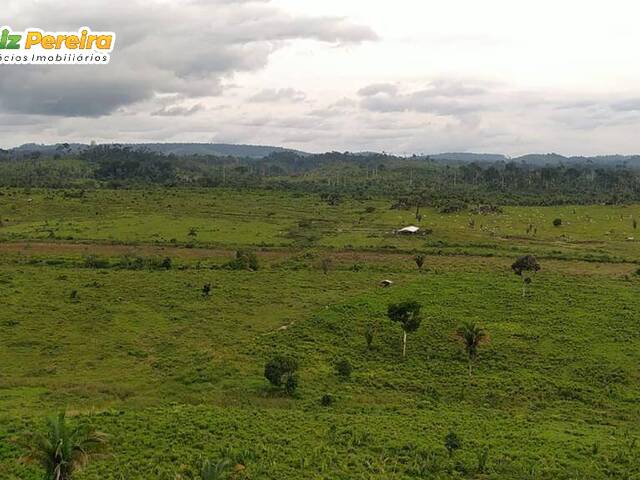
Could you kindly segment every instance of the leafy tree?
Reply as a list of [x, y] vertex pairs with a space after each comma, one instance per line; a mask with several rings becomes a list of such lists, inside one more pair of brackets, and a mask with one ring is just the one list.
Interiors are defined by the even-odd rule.
[[74, 474], [82, 469], [93, 459], [103, 456], [107, 445], [107, 436], [103, 433], [99, 432], [88, 426], [78, 426], [72, 427], [67, 424], [65, 412], [61, 412], [57, 415], [48, 419], [46, 433], [28, 433], [23, 440], [23, 446], [28, 449], [28, 453], [22, 458], [25, 462], [40, 465], [45, 472], [43, 480], [70, 480]]
[[276, 356], [265, 364], [264, 377], [274, 386], [279, 387], [283, 387], [287, 393], [291, 394], [296, 390], [298, 383], [297, 374], [298, 364], [296, 360], [290, 357], [284, 356]]
[[511, 267], [515, 274], [521, 277], [523, 282], [522, 291], [522, 296], [526, 297], [526, 287], [532, 282], [531, 276], [541, 269], [540, 265], [535, 257], [531, 255], [527, 255], [519, 258], [513, 263]]
[[425, 260], [425, 255], [421, 254], [417, 254], [414, 258], [415, 263], [419, 270], [422, 270]]
[[472, 376], [472, 364], [477, 357], [479, 347], [488, 340], [488, 336], [485, 330], [470, 322], [466, 322], [457, 329], [456, 335], [462, 343], [468, 358], [469, 375]]
[[418, 302], [412, 301], [395, 304], [389, 304], [387, 314], [391, 321], [399, 323], [403, 331], [403, 348], [402, 352], [403, 358], [406, 357], [406, 350], [407, 334], [417, 331], [421, 323], [422, 319], [420, 314], [421, 306]]

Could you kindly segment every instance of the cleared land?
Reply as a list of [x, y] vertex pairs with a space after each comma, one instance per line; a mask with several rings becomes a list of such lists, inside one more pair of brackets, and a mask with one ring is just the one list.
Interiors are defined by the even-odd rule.
[[[635, 275], [640, 257], [632, 220], [640, 215], [639, 206], [514, 207], [496, 215], [442, 214], [424, 208], [421, 226], [434, 230], [427, 236], [399, 237], [392, 230], [415, 222], [413, 211], [390, 210], [390, 200], [349, 201], [333, 207], [312, 196], [295, 196], [273, 192], [242, 193], [213, 190], [90, 191], [76, 199], [77, 192], [4, 190], [0, 206], [0, 478], [40, 479], [38, 470], [16, 462], [22, 451], [9, 439], [42, 425], [44, 415], [63, 409], [111, 434], [112, 457], [91, 464], [79, 479], [173, 479], [184, 464], [226, 456], [247, 467], [239, 478], [266, 479], [579, 478], [637, 478], [640, 474], [640, 328], [640, 277]], [[271, 390], [263, 376], [264, 361], [279, 353], [290, 354], [300, 361], [300, 387], [294, 399]], [[385, 317], [387, 303], [412, 299], [422, 302], [425, 319], [418, 332], [409, 336], [407, 360], [400, 358], [401, 331]], [[464, 320], [474, 320], [489, 331], [490, 342], [482, 347], [471, 379], [454, 330]], [[542, 266], [526, 299], [521, 298], [520, 281], [508, 268], [518, 253], [537, 253]], [[241, 246], [257, 250], [261, 268], [255, 273], [221, 268]], [[118, 266], [123, 255], [173, 259], [171, 269], [125, 269]], [[350, 380], [340, 379], [333, 367], [338, 359], [348, 359], [355, 368]], [[462, 448], [449, 458], [443, 439], [452, 430], [462, 439]], [[419, 273], [412, 259], [414, 250], [428, 253], [424, 271]], [[367, 350], [363, 332], [372, 323], [377, 329], [372, 350]], [[333, 406], [322, 406], [319, 399], [328, 392], [336, 398]], [[89, 268], [86, 259], [90, 254], [103, 261], [98, 268]], [[322, 258], [332, 259], [328, 275], [319, 268]], [[211, 296], [202, 296], [203, 284], [212, 283]], [[380, 279], [394, 280], [391, 288], [380, 288]], [[562, 227], [553, 227], [553, 218], [563, 218]], [[525, 231], [534, 223], [536, 234]]]

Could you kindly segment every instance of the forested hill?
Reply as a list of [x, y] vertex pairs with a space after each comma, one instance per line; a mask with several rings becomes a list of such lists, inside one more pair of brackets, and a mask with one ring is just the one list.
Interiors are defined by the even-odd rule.
[[486, 203], [504, 205], [508, 204], [539, 205], [578, 203], [583, 204], [640, 202], [640, 162], [627, 160], [610, 163], [597, 163], [591, 161], [539, 164], [533, 159], [525, 161], [510, 160], [465, 162], [427, 157], [401, 157], [383, 154], [356, 154], [333, 152], [318, 154], [302, 154], [294, 151], [278, 150], [262, 158], [227, 156], [208, 154], [163, 154], [126, 146], [100, 145], [81, 149], [66, 145], [45, 153], [35, 152], [17, 156], [14, 152], [0, 151], [0, 187], [95, 188], [136, 188], [145, 186], [254, 188], [316, 192], [329, 202], [339, 202], [343, 197], [366, 198], [381, 196], [395, 198], [400, 207], [418, 204], [440, 204], [452, 201], [464, 204]]
[[[294, 152], [303, 156], [307, 153], [281, 147], [254, 145], [211, 143], [138, 143], [136, 144], [121, 144], [124, 146], [166, 155], [172, 154], [181, 156], [196, 155], [210, 155], [255, 158], [263, 158], [275, 152]], [[29, 143], [7, 150], [8, 153], [18, 157], [36, 154], [44, 155], [67, 154], [76, 154], [91, 147], [87, 144], [74, 143], [42, 144]]]
[[[511, 157], [497, 153], [447, 152], [415, 155], [411, 158], [457, 164], [464, 163], [480, 163], [513, 162], [539, 166], [554, 165], [571, 165], [590, 164], [606, 166], [629, 166], [640, 167], [640, 155], [565, 156], [556, 153], [536, 154], [528, 154], [515, 157]], [[290, 152], [302, 157], [314, 155], [310, 153], [288, 148], [272, 146], [214, 143], [138, 143], [120, 145], [136, 150], [141, 150], [165, 155], [188, 156], [210, 156], [258, 159], [267, 157], [272, 154]], [[39, 155], [50, 156], [72, 154], [77, 154], [91, 147], [89, 144], [73, 143], [42, 144], [28, 143], [8, 150], [0, 151], [0, 155], [8, 156], [14, 158], [32, 158]], [[369, 157], [381, 154], [374, 152], [354, 152], [353, 155], [359, 157]]]

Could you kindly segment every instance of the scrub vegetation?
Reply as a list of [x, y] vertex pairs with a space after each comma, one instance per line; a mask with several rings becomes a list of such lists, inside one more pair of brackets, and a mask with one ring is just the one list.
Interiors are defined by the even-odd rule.
[[[328, 195], [287, 189], [170, 187], [151, 186], [122, 188], [0, 188], [0, 478], [7, 479], [297, 479], [640, 479], [640, 275], [640, 254], [635, 221], [640, 215], [638, 204], [494, 205], [464, 203], [460, 209], [429, 202], [398, 208], [399, 195]], [[396, 232], [409, 224], [421, 228], [413, 235]], [[67, 476], [50, 476], [55, 466]]]

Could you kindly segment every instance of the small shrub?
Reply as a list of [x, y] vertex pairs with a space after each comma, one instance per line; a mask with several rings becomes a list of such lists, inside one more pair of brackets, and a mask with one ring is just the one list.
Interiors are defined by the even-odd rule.
[[452, 457], [456, 450], [461, 449], [461, 440], [456, 433], [450, 431], [445, 438], [445, 447], [448, 452], [450, 457]]
[[145, 261], [143, 257], [137, 256], [125, 255], [121, 257], [117, 266], [120, 268], [130, 270], [139, 270], [143, 269], [145, 265]]
[[85, 257], [84, 266], [87, 268], [93, 268], [97, 269], [102, 268], [109, 268], [109, 262], [107, 259], [103, 259], [99, 258], [95, 255], [89, 255]]
[[352, 365], [350, 363], [347, 359], [341, 359], [336, 363], [335, 368], [337, 374], [344, 379], [349, 379], [352, 373], [353, 369]]
[[203, 285], [202, 290], [202, 294], [204, 297], [208, 297], [210, 295], [211, 289], [211, 283], [207, 283]]
[[371, 350], [376, 330], [375, 325], [371, 324], [369, 325], [368, 325], [364, 333], [367, 346], [367, 349]]
[[350, 267], [350, 271], [355, 272], [359, 272], [363, 270], [364, 269], [364, 265], [361, 263], [355, 263]]
[[243, 250], [238, 250], [236, 253], [236, 257], [225, 265], [225, 267], [234, 270], [243, 270], [256, 271], [259, 269], [259, 265], [257, 257], [254, 252]]
[[467, 209], [467, 205], [463, 202], [458, 200], [450, 200], [439, 208], [439, 212], [443, 214], [447, 214], [456, 213]]
[[285, 392], [289, 395], [293, 395], [295, 392], [298, 386], [298, 379], [297, 374], [293, 373], [288, 375], [287, 374], [286, 379], [284, 385]]
[[558, 227], [562, 225], [562, 219], [560, 218], [555, 218], [553, 221], [553, 226]]
[[477, 473], [482, 474], [487, 473], [487, 466], [489, 454], [489, 447], [485, 447], [480, 451], [476, 452], [477, 462]]
[[331, 394], [327, 393], [322, 396], [320, 402], [321, 405], [326, 407], [334, 404], [335, 400], [333, 396]]
[[324, 274], [328, 274], [329, 270], [331, 269], [332, 261], [330, 258], [323, 258], [320, 263], [321, 268]]

